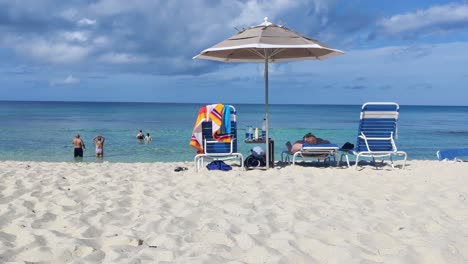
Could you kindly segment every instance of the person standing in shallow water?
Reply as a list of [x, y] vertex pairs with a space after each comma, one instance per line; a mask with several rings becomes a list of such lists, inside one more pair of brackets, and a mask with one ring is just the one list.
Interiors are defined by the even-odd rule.
[[144, 139], [147, 144], [151, 142], [152, 141], [152, 137], [151, 137], [150, 133], [146, 133], [148, 134], [144, 137], [146, 138]]
[[95, 144], [96, 148], [96, 158], [102, 158], [103, 156], [103, 149], [105, 138], [103, 136], [99, 135], [93, 139], [93, 143]]
[[79, 134], [78, 133], [72, 141], [73, 146], [74, 144], [74, 158], [83, 158], [83, 150], [87, 149], [86, 148], [84, 143]]
[[139, 131], [136, 136], [137, 142], [137, 144], [142, 144], [143, 142], [143, 140], [145, 136], [142, 130], [139, 130]]
[[144, 134], [141, 129], [140, 131], [139, 129], [139, 131], [136, 136], [137, 139], [140, 140], [144, 139]]

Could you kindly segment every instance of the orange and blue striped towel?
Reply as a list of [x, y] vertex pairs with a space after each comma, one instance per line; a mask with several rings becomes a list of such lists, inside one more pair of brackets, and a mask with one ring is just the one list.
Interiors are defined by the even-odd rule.
[[190, 142], [190, 146], [194, 147], [197, 151], [197, 153], [203, 153], [203, 142], [202, 127], [202, 123], [206, 121], [212, 121], [212, 126], [213, 138], [220, 142], [230, 142], [231, 138], [230, 135], [222, 134], [220, 132], [223, 121], [223, 116], [224, 104], [213, 104], [211, 105], [207, 105], [200, 108], [198, 114], [194, 127], [192, 135]]

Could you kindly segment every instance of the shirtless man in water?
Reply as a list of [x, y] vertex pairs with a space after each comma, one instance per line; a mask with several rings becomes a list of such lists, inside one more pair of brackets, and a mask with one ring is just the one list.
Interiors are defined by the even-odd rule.
[[93, 141], [96, 147], [96, 156], [97, 158], [101, 157], [102, 159], [103, 155], [103, 147], [105, 139], [103, 136], [99, 135], [93, 139]]
[[86, 149], [85, 145], [82, 139], [81, 139], [79, 134], [78, 133], [72, 141], [73, 146], [74, 144], [74, 156], [75, 158], [79, 157], [82, 158], [83, 156], [83, 149]]

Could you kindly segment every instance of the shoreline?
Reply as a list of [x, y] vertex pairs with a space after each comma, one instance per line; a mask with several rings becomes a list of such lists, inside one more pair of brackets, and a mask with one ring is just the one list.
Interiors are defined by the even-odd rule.
[[[161, 262], [192, 263], [406, 263], [463, 263], [468, 261], [468, 203], [468, 162], [408, 161], [405, 169], [393, 169], [389, 166], [378, 169], [368, 165], [359, 170], [330, 167], [288, 166], [275, 169], [242, 171], [237, 167], [227, 172], [202, 170], [196, 174], [192, 162], [112, 163], [76, 162], [30, 162], [0, 161], [0, 262], [33, 262], [60, 263], [77, 262], [98, 263]], [[174, 172], [176, 166], [186, 166], [188, 170]]]
[[[110, 161], [105, 159], [97, 160], [92, 156], [88, 157], [87, 156], [87, 160], [79, 160], [57, 161], [48, 161], [26, 160], [0, 160], [0, 162], [26, 162], [49, 163], [92, 163], [96, 164], [105, 163], [119, 164], [120, 163], [124, 164], [143, 163], [192, 163], [193, 165], [194, 160], [176, 161], [131, 161], [127, 162], [117, 161]], [[436, 162], [444, 162], [451, 163], [455, 161], [439, 161], [435, 158], [436, 159], [409, 159], [408, 157], [407, 162], [424, 162], [428, 161], [429, 162], [433, 161]], [[283, 164], [284, 162], [280, 160], [275, 160], [275, 164]], [[398, 163], [402, 160], [399, 159], [394, 159], [394, 162]], [[388, 164], [388, 159], [384, 161]], [[354, 160], [349, 161], [354, 163]], [[303, 161], [300, 159], [299, 163]], [[248, 156], [244, 155], [244, 158]], [[196, 154], [192, 155], [195, 157]], [[335, 166], [329, 166], [332, 167], [337, 167]], [[464, 160], [460, 162], [465, 162]], [[284, 166], [289, 166], [288, 164]], [[338, 157], [337, 160], [338, 162]]]

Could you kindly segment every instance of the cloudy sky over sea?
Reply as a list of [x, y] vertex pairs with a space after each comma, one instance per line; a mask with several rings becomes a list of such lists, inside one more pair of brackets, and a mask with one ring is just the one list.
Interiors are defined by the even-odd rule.
[[263, 103], [264, 99], [263, 64], [233, 64], [191, 59], [199, 52], [236, 33], [239, 29], [260, 24], [266, 15], [272, 23], [283, 25], [337, 49], [345, 51], [345, 55], [321, 61], [311, 61], [274, 64], [270, 66], [270, 103], [360, 104], [366, 101], [396, 101], [402, 104], [433, 105], [468, 105], [466, 91], [468, 87], [468, 1], [401, 0], [391, 1], [280, 0], [260, 1], [225, 0], [221, 1], [92, 0], [84, 1], [34, 0], [0, 0], [0, 100], [105, 101]]

